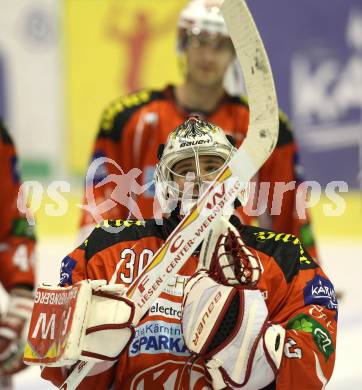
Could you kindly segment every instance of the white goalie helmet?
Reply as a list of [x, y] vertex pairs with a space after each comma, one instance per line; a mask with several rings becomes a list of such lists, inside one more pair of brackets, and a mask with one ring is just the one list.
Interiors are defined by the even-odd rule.
[[228, 37], [229, 35], [226, 25], [220, 11], [220, 7], [224, 0], [191, 0], [181, 12], [178, 21], [178, 48], [181, 52], [185, 46], [187, 37], [189, 34], [198, 35], [201, 33], [207, 33], [211, 35], [219, 35]]
[[[174, 182], [175, 177], [180, 175], [173, 170], [177, 163], [188, 158], [195, 158], [195, 163], [196, 171], [193, 176], [189, 176], [184, 177], [185, 180], [198, 185], [199, 192], [198, 196], [205, 190], [215, 177], [224, 167], [229, 162], [236, 150], [231, 137], [226, 136], [221, 128], [197, 117], [190, 117], [170, 134], [165, 145], [160, 145], [158, 156], [160, 160], [155, 169], [155, 192], [163, 213], [170, 213], [181, 200], [182, 204], [183, 215], [196, 201], [193, 197], [192, 187], [189, 195], [179, 189], [178, 185]], [[225, 162], [214, 171], [206, 174], [201, 175], [200, 169], [199, 156], [218, 156]], [[247, 197], [246, 191], [239, 196], [239, 201], [244, 205]]]

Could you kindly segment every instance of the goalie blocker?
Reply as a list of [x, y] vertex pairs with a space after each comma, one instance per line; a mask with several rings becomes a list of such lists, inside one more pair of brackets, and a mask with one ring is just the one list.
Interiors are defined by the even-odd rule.
[[[38, 288], [36, 292], [33, 311], [29, 329], [28, 339], [24, 354], [24, 362], [29, 365], [56, 366], [72, 365], [80, 359], [93, 362], [116, 361], [118, 357], [127, 346], [134, 332], [133, 327], [139, 322], [139, 313], [132, 301], [124, 297], [125, 287], [119, 284], [113, 284], [107, 285], [105, 280], [86, 280], [69, 287], [59, 287], [43, 285]], [[119, 340], [115, 344], [114, 340]]]

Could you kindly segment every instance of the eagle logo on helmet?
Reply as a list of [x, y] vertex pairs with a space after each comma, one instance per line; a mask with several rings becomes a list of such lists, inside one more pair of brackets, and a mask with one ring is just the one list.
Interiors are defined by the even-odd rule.
[[180, 143], [190, 141], [190, 139], [194, 139], [198, 137], [204, 137], [202, 136], [208, 137], [212, 142], [212, 137], [210, 133], [215, 133], [216, 131], [215, 126], [205, 121], [200, 120], [198, 117], [190, 117], [187, 121], [175, 129], [173, 136], [178, 139]]

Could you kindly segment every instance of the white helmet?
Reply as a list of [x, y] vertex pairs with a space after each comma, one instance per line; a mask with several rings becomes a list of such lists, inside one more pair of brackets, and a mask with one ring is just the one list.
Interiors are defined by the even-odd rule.
[[213, 35], [229, 36], [225, 23], [220, 11], [220, 7], [224, 0], [191, 0], [181, 12], [178, 21], [178, 48], [181, 52], [185, 47], [187, 36], [191, 34], [198, 35], [201, 33], [207, 33]]
[[[165, 145], [160, 145], [158, 157], [161, 161], [156, 165], [155, 174], [155, 190], [156, 196], [164, 213], [169, 213], [174, 209], [182, 199], [182, 203], [183, 211], [186, 212], [190, 205], [195, 204], [195, 199], [185, 199], [185, 195], [184, 191], [180, 191], [177, 185], [173, 180], [175, 176], [181, 176], [173, 170], [176, 163], [183, 160], [191, 157], [195, 159], [196, 172], [191, 179], [193, 183], [198, 183], [199, 195], [212, 180], [208, 178], [208, 174], [214, 178], [216, 172], [221, 171], [226, 163], [228, 163], [236, 150], [231, 142], [232, 138], [225, 135], [222, 129], [215, 125], [195, 117], [190, 117], [170, 134]], [[208, 155], [220, 157], [225, 163], [215, 171], [205, 175], [201, 176], [199, 166], [199, 156]], [[186, 180], [190, 179], [186, 175]]]

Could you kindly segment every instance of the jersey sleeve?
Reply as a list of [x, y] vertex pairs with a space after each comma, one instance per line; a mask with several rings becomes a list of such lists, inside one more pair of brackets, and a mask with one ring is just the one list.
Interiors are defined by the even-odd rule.
[[[281, 232], [286, 231], [296, 235], [301, 241], [303, 245], [315, 259], [317, 254], [310, 216], [305, 206], [305, 200], [301, 199], [297, 195], [297, 187], [303, 181], [300, 173], [301, 167], [299, 162], [297, 146], [290, 125], [286, 116], [283, 112], [280, 112], [279, 119], [279, 135], [277, 144], [275, 150], [259, 171], [259, 183], [270, 183], [270, 187], [267, 200], [267, 207], [266, 214], [270, 216], [267, 228]], [[262, 192], [260, 191], [258, 196], [262, 196]], [[262, 221], [264, 216], [259, 217]]]
[[0, 190], [0, 280], [6, 290], [9, 291], [15, 287], [33, 289], [34, 285], [34, 266], [33, 262], [35, 239], [33, 228], [28, 222], [24, 215], [20, 213], [17, 205], [18, 201], [20, 186], [20, 179], [18, 171], [18, 164], [16, 152], [14, 145], [6, 129], [0, 119], [0, 169], [1, 173]]
[[[134, 132], [125, 133], [127, 128], [136, 128], [140, 109], [149, 102], [151, 95], [150, 91], [143, 90], [117, 99], [108, 105], [104, 111], [100, 122], [100, 126], [93, 146], [91, 159], [86, 176], [84, 202], [80, 225], [85, 232], [89, 233], [90, 229], [86, 226], [93, 228], [99, 220], [110, 219], [126, 219], [130, 217], [127, 204], [118, 197], [120, 193], [127, 195], [131, 189], [124, 180], [119, 180], [131, 169], [135, 167], [134, 155], [132, 149], [133, 141], [128, 134], [134, 136]], [[94, 217], [94, 208], [97, 204], [98, 215], [96, 220]], [[84, 238], [87, 234], [81, 233]], [[117, 187], [118, 181], [121, 188]]]
[[292, 244], [299, 248], [297, 257], [293, 259], [284, 258], [281, 268], [288, 269], [286, 279], [287, 286], [283, 295], [281, 309], [272, 314], [271, 322], [281, 324], [286, 331], [283, 357], [276, 381], [276, 390], [286, 390], [291, 388], [295, 390], [314, 389], [323, 389], [331, 377], [334, 368], [337, 328], [338, 306], [333, 286], [327, 276], [302, 247], [296, 236]]

